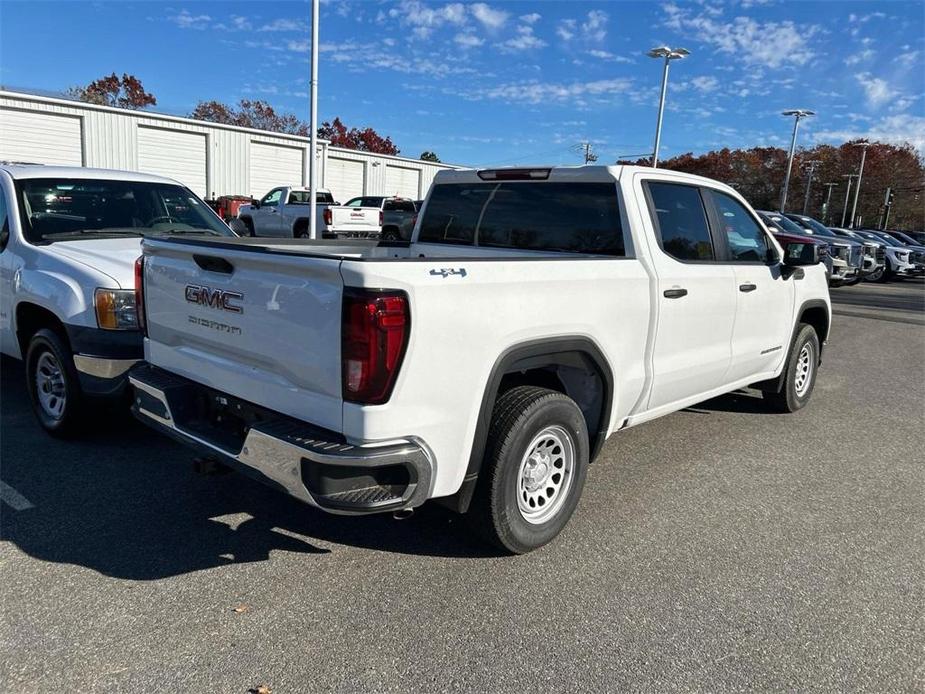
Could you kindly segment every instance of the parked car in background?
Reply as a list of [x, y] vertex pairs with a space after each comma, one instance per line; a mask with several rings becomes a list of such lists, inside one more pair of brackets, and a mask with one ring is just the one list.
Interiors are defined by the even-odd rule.
[[914, 250], [912, 258], [913, 262], [917, 265], [925, 265], [925, 243], [921, 242], [908, 233], [894, 230], [881, 230], [878, 232], [881, 236], [885, 234], [890, 236]]
[[[293, 238], [309, 238], [309, 204], [311, 200], [309, 189], [301, 187], [279, 187], [272, 190], [253, 204], [241, 207], [238, 219], [231, 225], [241, 235]], [[378, 208], [359, 205], [344, 206], [336, 203], [331, 192], [320, 188], [316, 197], [316, 221], [317, 237], [325, 239], [348, 238], [379, 238], [382, 222], [382, 213]]]
[[[801, 243], [811, 242], [818, 245], [820, 261], [826, 268], [826, 278], [830, 285], [833, 271], [833, 258], [829, 251], [830, 246], [827, 241], [804, 233], [803, 228], [778, 213], [758, 210], [757, 214], [765, 223], [768, 228], [781, 243]], [[842, 267], [847, 267], [845, 263]]]
[[[751, 384], [761, 389], [770, 406], [789, 413], [805, 406], [811, 397], [830, 323], [829, 294], [814, 242], [779, 245], [737, 191], [713, 180], [651, 167], [589, 167], [438, 172], [409, 246], [309, 242], [297, 245], [169, 239], [146, 240], [138, 290], [147, 320], [146, 361], [132, 372], [137, 416], [149, 425], [254, 475], [306, 503], [335, 513], [409, 512], [430, 498], [466, 513], [482, 536], [511, 553], [529, 552], [557, 537], [579, 502], [588, 467], [609, 434]], [[183, 289], [191, 285], [231, 299], [230, 305], [190, 302]], [[212, 258], [232, 271], [217, 273], [203, 268]]]
[[41, 426], [52, 434], [62, 436], [76, 432], [88, 406], [102, 399], [117, 399], [126, 391], [126, 371], [144, 356], [134, 294], [134, 266], [141, 253], [141, 238], [156, 236], [233, 237], [232, 231], [200, 198], [179, 183], [162, 177], [130, 172], [71, 167], [28, 165], [1, 165], [0, 172], [0, 348], [4, 354], [24, 360], [32, 408]]
[[919, 273], [913, 260], [914, 251], [889, 235], [881, 235], [873, 231], [861, 230], [851, 230], [860, 237], [886, 243], [886, 262], [882, 272], [878, 272], [869, 277], [869, 281], [886, 282], [896, 278], [914, 277]]
[[381, 239], [390, 241], [403, 240], [409, 240], [417, 217], [418, 209], [415, 205], [413, 200], [405, 198], [382, 196], [361, 196], [352, 199], [345, 203], [346, 207], [374, 208], [381, 211]]
[[[849, 283], [853, 284], [862, 270], [864, 249], [863, 244], [859, 241], [838, 236], [827, 227], [809, 216], [786, 213], [786, 217], [797, 224], [803, 227], [804, 233], [828, 239], [830, 244], [830, 253], [833, 257], [834, 266], [832, 280], [833, 286]], [[841, 264], [837, 261], [843, 261], [845, 270], [841, 270]]]
[[901, 232], [914, 240], [920, 245], [925, 245], [925, 231], [915, 231], [907, 230]]
[[863, 244], [863, 249], [862, 266], [857, 278], [852, 284], [855, 284], [880, 270], [885, 266], [885, 252], [886, 244], [882, 241], [871, 239], [867, 239], [854, 235], [851, 230], [834, 227], [829, 227], [832, 232], [841, 237], [856, 240]]

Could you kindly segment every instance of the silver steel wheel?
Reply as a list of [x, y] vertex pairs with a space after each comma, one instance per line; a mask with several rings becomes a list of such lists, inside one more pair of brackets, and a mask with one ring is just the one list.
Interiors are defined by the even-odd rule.
[[813, 370], [815, 367], [815, 348], [811, 342], [807, 342], [803, 346], [799, 354], [795, 371], [794, 382], [796, 395], [801, 398], [806, 394], [812, 381]]
[[56, 420], [62, 418], [66, 404], [66, 389], [64, 375], [60, 365], [54, 354], [49, 351], [44, 351], [36, 362], [35, 377], [35, 382], [38, 401], [46, 415]]
[[544, 429], [536, 435], [527, 447], [518, 471], [517, 494], [518, 507], [523, 518], [531, 524], [542, 524], [554, 516], [559, 511], [568, 495], [572, 482], [576, 456], [574, 443], [569, 432], [559, 426], [551, 426]]

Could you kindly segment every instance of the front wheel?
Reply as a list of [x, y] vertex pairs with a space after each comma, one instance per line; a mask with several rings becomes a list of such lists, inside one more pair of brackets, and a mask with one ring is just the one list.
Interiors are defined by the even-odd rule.
[[802, 409], [810, 400], [815, 383], [820, 357], [820, 342], [815, 329], [810, 325], [801, 323], [785, 368], [781, 390], [777, 392], [763, 392], [763, 398], [775, 409], [782, 412], [791, 413]]
[[71, 352], [56, 332], [48, 329], [41, 329], [31, 338], [26, 355], [26, 365], [27, 383], [33, 410], [41, 426], [51, 435], [61, 437], [72, 435], [76, 430], [81, 411], [82, 394]]
[[864, 277], [864, 281], [871, 282], [880, 282], [885, 273], [885, 266], [879, 266], [870, 273]]
[[534, 386], [519, 386], [507, 391], [499, 397], [494, 407], [485, 456], [469, 515], [476, 528], [485, 539], [502, 549], [515, 554], [526, 553], [547, 544], [562, 531], [576, 508], [584, 485], [589, 458], [589, 440], [584, 416], [574, 401], [562, 393]]

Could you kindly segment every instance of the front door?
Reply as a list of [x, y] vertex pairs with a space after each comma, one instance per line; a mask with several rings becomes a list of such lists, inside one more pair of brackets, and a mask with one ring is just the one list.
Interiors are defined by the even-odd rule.
[[719, 231], [719, 242], [727, 247], [722, 252], [735, 273], [736, 297], [736, 315], [731, 344], [732, 356], [727, 381], [731, 382], [754, 376], [767, 377], [780, 365], [787, 353], [793, 325], [795, 293], [794, 288], [795, 276], [785, 278], [782, 274], [778, 253], [763, 226], [743, 204], [731, 195], [710, 188], [706, 194], [712, 205], [714, 224]]
[[652, 384], [647, 409], [655, 409], [682, 401], [722, 385], [731, 361], [731, 342], [736, 301], [734, 268], [718, 261], [717, 249], [710, 231], [704, 198], [698, 186], [660, 180], [648, 173], [637, 192], [649, 214], [647, 222], [654, 230], [647, 237], [658, 239], [658, 247], [651, 249], [657, 277], [657, 323], [652, 361]]
[[263, 197], [260, 202], [260, 207], [252, 211], [252, 216], [254, 223], [255, 232], [257, 236], [282, 236], [279, 211], [283, 188], [277, 188], [272, 190]]

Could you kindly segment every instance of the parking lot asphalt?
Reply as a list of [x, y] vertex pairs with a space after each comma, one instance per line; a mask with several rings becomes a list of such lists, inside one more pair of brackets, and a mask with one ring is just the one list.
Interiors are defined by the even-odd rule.
[[471, 538], [462, 519], [430, 505], [403, 522], [387, 517], [347, 518], [324, 515], [236, 474], [207, 477], [193, 473], [189, 452], [114, 412], [78, 442], [55, 441], [42, 434], [28, 410], [20, 364], [5, 359], [2, 370], [0, 554], [0, 682], [10, 692], [244, 692], [263, 684], [274, 692], [341, 691], [811, 690], [923, 691], [925, 673], [925, 328], [913, 322], [840, 315], [849, 291], [887, 291], [917, 319], [925, 294], [922, 282], [834, 290], [837, 313], [813, 400], [796, 415], [770, 414], [751, 392], [725, 396], [613, 436], [589, 474], [582, 503], [557, 542], [526, 557], [497, 556]]

